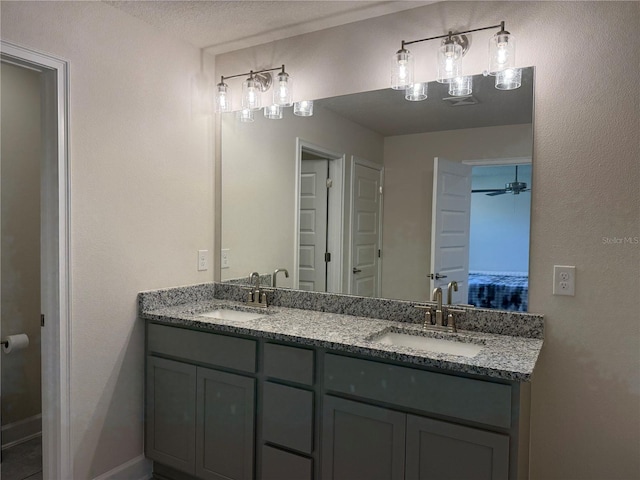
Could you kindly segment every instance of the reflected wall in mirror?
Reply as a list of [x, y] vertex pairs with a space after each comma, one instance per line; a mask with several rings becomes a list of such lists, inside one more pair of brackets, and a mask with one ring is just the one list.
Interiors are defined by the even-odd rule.
[[474, 76], [473, 96], [450, 98], [446, 85], [430, 82], [427, 101], [407, 102], [403, 93], [389, 89], [315, 100], [313, 117], [300, 118], [286, 108], [283, 120], [270, 120], [257, 113], [253, 123], [239, 123], [235, 113], [222, 114], [222, 247], [228, 262], [221, 269], [221, 281], [244, 279], [254, 270], [266, 275], [285, 267], [292, 275], [278, 278], [279, 287], [364, 295], [423, 302], [431, 300], [432, 289], [455, 280], [459, 288], [453, 295], [453, 303], [527, 311], [527, 294], [533, 117], [533, 67], [524, 68], [521, 88], [507, 92], [494, 89], [495, 77]]

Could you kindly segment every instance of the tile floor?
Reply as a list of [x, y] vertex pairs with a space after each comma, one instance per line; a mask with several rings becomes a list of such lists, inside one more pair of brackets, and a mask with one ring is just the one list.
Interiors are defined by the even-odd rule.
[[42, 480], [43, 476], [42, 471], [42, 437], [37, 437], [24, 443], [19, 444], [2, 451], [1, 475], [3, 480]]

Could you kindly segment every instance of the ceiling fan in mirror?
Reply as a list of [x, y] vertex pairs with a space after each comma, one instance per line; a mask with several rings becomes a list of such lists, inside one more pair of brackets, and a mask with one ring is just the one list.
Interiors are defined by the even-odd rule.
[[518, 167], [516, 164], [515, 169], [515, 179], [513, 182], [509, 182], [505, 184], [505, 188], [499, 189], [480, 189], [472, 190], [472, 193], [484, 193], [488, 196], [495, 196], [510, 193], [514, 195], [518, 195], [522, 192], [530, 191], [530, 188], [527, 188], [527, 183], [518, 181]]

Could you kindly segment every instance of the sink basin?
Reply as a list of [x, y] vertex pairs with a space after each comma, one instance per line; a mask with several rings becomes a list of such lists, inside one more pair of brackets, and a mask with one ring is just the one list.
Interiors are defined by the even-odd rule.
[[378, 336], [374, 337], [371, 341], [388, 345], [408, 347], [417, 350], [454, 355], [462, 356], [471, 358], [475, 356], [482, 350], [483, 346], [472, 343], [463, 342], [451, 339], [434, 338], [416, 334], [403, 333], [390, 331], [383, 333]]
[[205, 312], [198, 314], [201, 316], [217, 319], [231, 321], [248, 321], [253, 320], [264, 317], [267, 314], [261, 313], [250, 312], [227, 309], [216, 309], [216, 310]]

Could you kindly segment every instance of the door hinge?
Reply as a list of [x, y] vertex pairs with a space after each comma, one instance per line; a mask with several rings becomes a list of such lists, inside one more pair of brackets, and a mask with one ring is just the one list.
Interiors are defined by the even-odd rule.
[[378, 258], [381, 258], [381, 251], [382, 250], [378, 249]]
[[383, 195], [383, 186], [380, 186], [379, 189], [379, 194], [382, 195]]
[[333, 185], [333, 180], [331, 178], [327, 178], [326, 181], [326, 188], [328, 189], [332, 187]]
[[330, 252], [326, 252], [324, 258], [325, 262], [330, 262], [331, 260], [331, 254]]
[[43, 314], [40, 315], [41, 327], [44, 327], [45, 325], [45, 315]]

